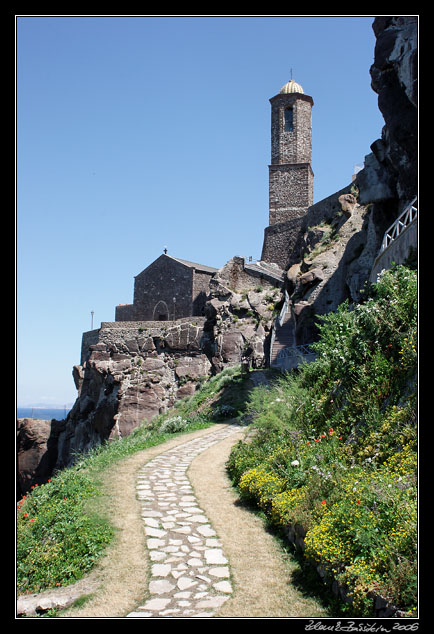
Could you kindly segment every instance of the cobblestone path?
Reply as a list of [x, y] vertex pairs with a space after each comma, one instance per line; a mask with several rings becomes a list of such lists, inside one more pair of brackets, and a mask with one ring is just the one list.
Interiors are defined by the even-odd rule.
[[220, 606], [229, 599], [233, 591], [230, 579], [230, 568], [217, 535], [203, 511], [199, 506], [187, 475], [188, 466], [198, 454], [232, 434], [240, 431], [240, 425], [231, 424], [205, 435], [187, 442], [163, 453], [144, 465], [138, 472], [137, 494], [142, 506], [142, 515], [151, 565], [151, 575], [149, 585], [149, 599], [126, 616], [132, 618], [173, 618], [212, 617]]

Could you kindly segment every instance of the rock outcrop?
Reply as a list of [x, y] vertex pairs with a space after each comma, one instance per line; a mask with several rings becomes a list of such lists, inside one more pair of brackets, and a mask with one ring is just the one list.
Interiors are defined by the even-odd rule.
[[370, 69], [372, 89], [378, 94], [378, 106], [384, 118], [385, 124], [382, 131], [382, 136], [371, 145], [372, 154], [365, 157], [365, 168], [358, 175], [357, 179], [360, 189], [360, 203], [366, 203], [395, 198], [401, 209], [417, 195], [418, 159], [418, 16], [382, 16], [374, 19], [373, 28], [376, 38], [374, 62]]
[[302, 260], [289, 268], [287, 272], [286, 288], [289, 298], [289, 310], [292, 315], [291, 321], [294, 331], [291, 337], [295, 345], [309, 344], [316, 340], [318, 333], [317, 325], [319, 316], [336, 310], [339, 304], [348, 299], [352, 302], [360, 301], [363, 287], [369, 278], [373, 263], [378, 252], [385, 226], [384, 220], [378, 221], [377, 215], [383, 218], [376, 205], [362, 205], [358, 203], [357, 194], [353, 186], [354, 194], [338, 192], [313, 206], [309, 209], [303, 225], [303, 251]]
[[206, 306], [207, 319], [205, 327], [211, 334], [213, 349], [210, 356], [214, 371], [220, 371], [228, 365], [233, 365], [244, 361], [252, 367], [259, 368], [267, 364], [269, 340], [276, 311], [281, 302], [281, 288], [284, 282], [284, 272], [274, 266], [257, 263], [255, 269], [244, 262], [243, 258], [234, 257], [218, 272], [211, 282], [211, 294]]
[[149, 420], [171, 407], [175, 401], [194, 392], [200, 380], [211, 375], [211, 364], [203, 350], [203, 318], [192, 318], [192, 322], [111, 322], [103, 323], [96, 336], [89, 340], [95, 342], [83, 347], [81, 364], [74, 367], [73, 371], [78, 397], [65, 422], [65, 429], [59, 436], [56, 470], [72, 464], [74, 454], [84, 452], [106, 441], [127, 436], [144, 420]]
[[29, 492], [31, 486], [45, 483], [50, 477], [57, 460], [57, 444], [59, 436], [64, 428], [66, 422], [54, 420], [50, 421], [35, 419], [24, 418], [17, 421], [17, 485], [16, 490], [17, 500]]

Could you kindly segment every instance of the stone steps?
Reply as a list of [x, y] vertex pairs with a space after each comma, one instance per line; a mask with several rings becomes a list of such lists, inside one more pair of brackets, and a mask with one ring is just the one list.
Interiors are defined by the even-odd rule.
[[277, 326], [276, 330], [275, 335], [271, 357], [271, 364], [275, 361], [279, 352], [284, 348], [293, 345], [294, 337], [294, 328], [292, 320], [289, 315], [285, 320], [281, 326]]

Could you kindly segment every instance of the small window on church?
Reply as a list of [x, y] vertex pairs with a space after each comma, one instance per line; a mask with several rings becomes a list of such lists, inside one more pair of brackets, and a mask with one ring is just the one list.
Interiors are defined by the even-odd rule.
[[285, 131], [289, 132], [293, 130], [293, 109], [291, 106], [290, 108], [286, 108], [284, 112], [285, 120]]

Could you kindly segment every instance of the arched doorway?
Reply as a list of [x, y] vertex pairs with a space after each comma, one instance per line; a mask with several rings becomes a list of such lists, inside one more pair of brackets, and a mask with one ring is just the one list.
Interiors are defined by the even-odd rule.
[[165, 321], [169, 320], [169, 310], [167, 304], [162, 300], [160, 300], [155, 306], [153, 312], [153, 321]]

